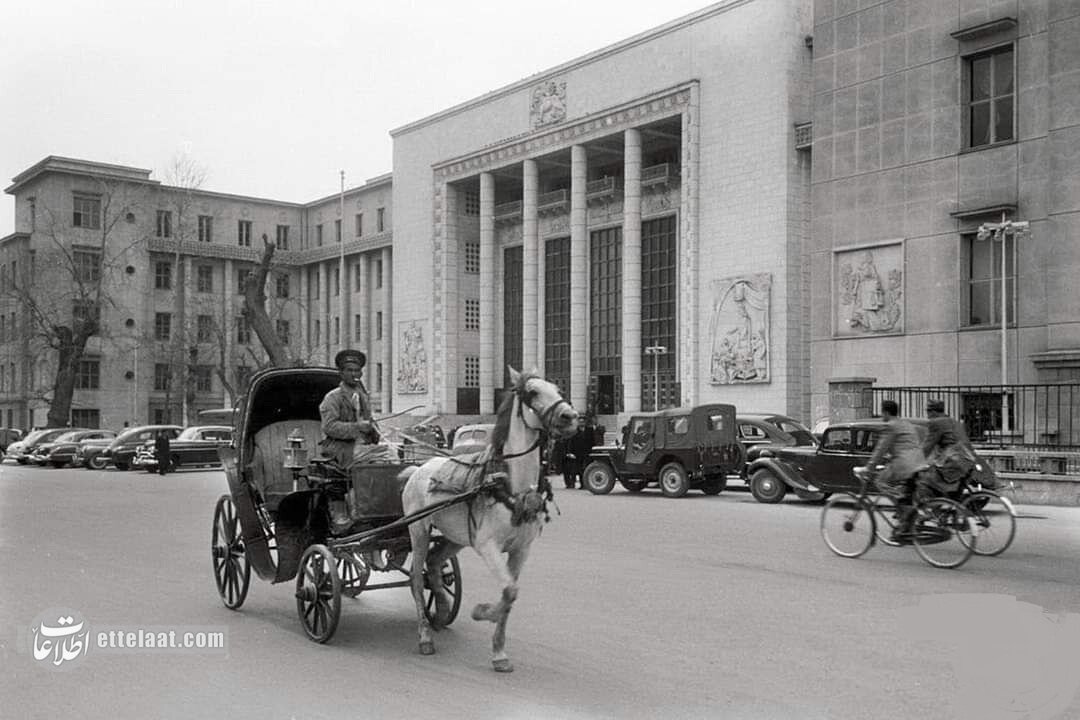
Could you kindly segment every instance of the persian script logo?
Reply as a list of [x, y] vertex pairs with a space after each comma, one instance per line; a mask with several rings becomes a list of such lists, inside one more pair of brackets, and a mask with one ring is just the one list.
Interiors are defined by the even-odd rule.
[[81, 614], [70, 609], [48, 609], [38, 616], [31, 628], [31, 648], [35, 661], [49, 664], [58, 667], [65, 663], [73, 663], [83, 657], [88, 649], [90, 632]]

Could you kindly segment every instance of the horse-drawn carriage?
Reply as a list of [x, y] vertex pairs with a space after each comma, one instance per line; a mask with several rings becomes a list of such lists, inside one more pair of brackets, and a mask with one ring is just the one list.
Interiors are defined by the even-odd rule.
[[[226, 608], [240, 609], [248, 593], [251, 571], [275, 583], [294, 581], [297, 611], [306, 634], [317, 643], [329, 640], [338, 626], [342, 595], [355, 597], [365, 590], [411, 586], [417, 607], [422, 653], [434, 653], [429, 628], [448, 625], [457, 617], [463, 595], [457, 551], [471, 544], [498, 573], [516, 593], [516, 577], [545, 510], [539, 450], [545, 432], [561, 435], [576, 430], [577, 414], [551, 384], [535, 376], [517, 376], [516, 387], [501, 410], [502, 435], [484, 455], [466, 459], [437, 457], [421, 465], [397, 461], [359, 464], [346, 470], [316, 453], [321, 434], [319, 403], [341, 380], [338, 372], [329, 368], [274, 368], [256, 374], [236, 415], [232, 446], [219, 451], [231, 491], [218, 500], [214, 513], [211, 554], [217, 589]], [[432, 477], [447, 462], [475, 471], [466, 485], [433, 491]], [[505, 617], [514, 599], [504, 594], [495, 605], [478, 605], [472, 616], [498, 623], [497, 635], [504, 633]], [[372, 571], [405, 575], [405, 579], [371, 583]], [[499, 642], [494, 660], [497, 670], [511, 669]], [[500, 472], [490, 472], [493, 454]]]

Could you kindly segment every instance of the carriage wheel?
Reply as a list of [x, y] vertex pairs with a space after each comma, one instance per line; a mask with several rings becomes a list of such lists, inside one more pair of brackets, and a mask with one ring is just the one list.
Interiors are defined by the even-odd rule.
[[369, 579], [371, 570], [361, 553], [351, 552], [337, 557], [337, 570], [341, 580], [342, 594], [354, 598], [358, 596], [364, 589]]
[[[461, 576], [459, 563], [456, 556], [445, 560], [441, 569], [443, 585], [451, 597], [451, 605], [449, 613], [442, 626], [449, 626], [456, 618], [460, 609], [462, 598]], [[436, 610], [435, 595], [432, 591], [425, 575], [424, 592], [424, 612], [429, 622], [434, 623]]]
[[298, 615], [306, 633], [314, 642], [325, 643], [330, 639], [335, 631], [340, 617], [342, 588], [335, 557], [325, 545], [317, 544], [308, 547], [302, 555], [296, 580], [296, 598]]
[[216, 504], [212, 532], [212, 560], [216, 585], [224, 605], [231, 609], [238, 609], [243, 603], [249, 588], [251, 568], [247, 558], [235, 508], [230, 495], [222, 495]]

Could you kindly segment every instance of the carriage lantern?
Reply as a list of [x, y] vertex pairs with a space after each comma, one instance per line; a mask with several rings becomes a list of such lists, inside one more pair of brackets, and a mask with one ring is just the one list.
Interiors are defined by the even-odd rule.
[[308, 463], [308, 450], [304, 447], [305, 441], [302, 433], [299, 428], [295, 428], [286, 439], [286, 444], [283, 450], [283, 466], [287, 469], [295, 471], [306, 468]]

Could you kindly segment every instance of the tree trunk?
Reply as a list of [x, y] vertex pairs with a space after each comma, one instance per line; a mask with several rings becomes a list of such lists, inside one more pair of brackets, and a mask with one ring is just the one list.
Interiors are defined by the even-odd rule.
[[88, 336], [84, 333], [74, 334], [67, 326], [55, 327], [55, 338], [57, 346], [57, 367], [51, 400], [46, 422], [48, 427], [67, 427], [70, 422], [72, 401], [78, 363], [82, 358]]
[[242, 313], [256, 334], [269, 357], [269, 366], [285, 367], [293, 364], [287, 346], [279, 337], [266, 309], [265, 283], [271, 264], [275, 246], [268, 241], [267, 235], [263, 233], [264, 252], [259, 264], [254, 272], [246, 278], [244, 290], [244, 307]]

